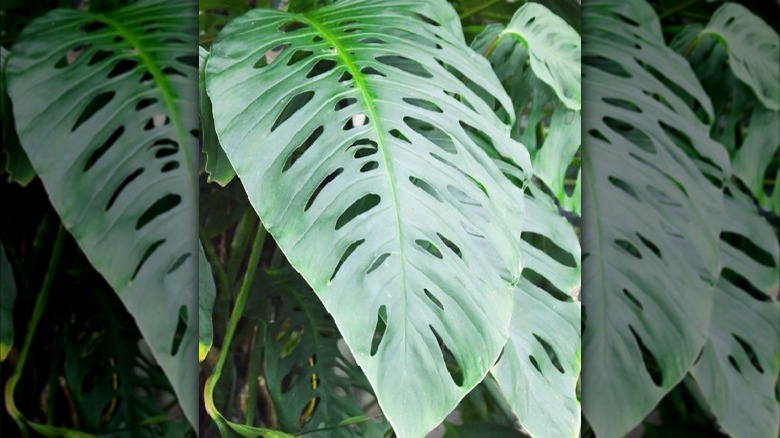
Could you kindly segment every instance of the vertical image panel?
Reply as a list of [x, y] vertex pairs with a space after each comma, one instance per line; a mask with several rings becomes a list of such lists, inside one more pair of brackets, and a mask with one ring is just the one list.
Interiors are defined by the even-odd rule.
[[584, 102], [583, 137], [583, 303], [584, 307], [582, 385], [584, 437], [697, 436], [769, 437], [778, 435], [780, 412], [777, 396], [780, 342], [780, 308], [778, 304], [778, 161], [780, 157], [780, 39], [778, 35], [778, 5], [771, 2], [689, 2], [592, 0], [583, 4], [583, 90]]
[[439, 437], [577, 437], [580, 432], [580, 254], [581, 70], [580, 3], [575, 0], [538, 1], [291, 0], [287, 1], [201, 0], [199, 13], [201, 150], [199, 237], [202, 245], [200, 371], [203, 388], [200, 436]]
[[3, 2], [2, 76], [3, 180], [0, 185], [4, 207], [1, 234], [4, 256], [2, 285], [3, 333], [3, 434], [30, 436], [92, 436], [112, 434], [119, 436], [194, 436], [198, 425], [197, 342], [198, 336], [197, 227], [198, 116], [197, 20], [195, 3], [187, 0], [141, 0], [137, 1]]

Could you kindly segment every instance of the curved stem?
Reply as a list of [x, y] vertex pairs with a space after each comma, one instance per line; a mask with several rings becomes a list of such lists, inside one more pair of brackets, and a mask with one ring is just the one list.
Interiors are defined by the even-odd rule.
[[204, 405], [209, 416], [214, 420], [223, 436], [227, 436], [227, 426], [226, 421], [213, 403], [213, 393], [221, 374], [229, 353], [231, 343], [242, 315], [257, 268], [266, 234], [265, 228], [259, 224], [250, 255], [245, 275], [229, 320], [225, 336], [220, 351], [217, 363], [213, 372], [206, 381], [204, 387]]
[[60, 259], [65, 238], [66, 232], [61, 222], [60, 223], [43, 283], [39, 292], [32, 315], [28, 324], [22, 349], [17, 363], [12, 374], [6, 383], [5, 390], [6, 409], [12, 419], [16, 422], [24, 436], [28, 436], [24, 417], [15, 404], [14, 394], [16, 385], [21, 378], [38, 323], [45, 309], [48, 300], [48, 296], [56, 274]]

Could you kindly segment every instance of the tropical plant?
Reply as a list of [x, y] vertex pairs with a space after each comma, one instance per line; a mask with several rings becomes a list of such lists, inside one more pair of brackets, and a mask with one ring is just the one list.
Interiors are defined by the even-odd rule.
[[[2, 298], [3, 304], [2, 355], [13, 368], [11, 375], [4, 373], [6, 410], [25, 436], [31, 429], [46, 436], [103, 434], [183, 436], [194, 432], [190, 425], [197, 425], [196, 346], [196, 236], [195, 231], [198, 128], [196, 82], [195, 17], [186, 0], [79, 2], [79, 8], [51, 9], [51, 4], [9, 5], [29, 10], [28, 20], [8, 51], [3, 48], [3, 152], [9, 182], [3, 185], [3, 200], [19, 207], [19, 219], [3, 218]], [[20, 342], [8, 353], [15, 336]]]
[[582, 22], [586, 32], [583, 76], [586, 93], [584, 129], [586, 154], [583, 166], [583, 233], [584, 261], [583, 302], [586, 313], [583, 334], [583, 413], [589, 424], [585, 431], [600, 437], [622, 437], [653, 412], [644, 425], [648, 436], [701, 433], [707, 436], [723, 433], [738, 437], [766, 437], [778, 435], [778, 401], [775, 388], [780, 370], [780, 310], [777, 299], [779, 272], [777, 236], [770, 221], [777, 223], [778, 108], [780, 104], [780, 69], [777, 32], [743, 6], [730, 3], [703, 6], [705, 21], [696, 21], [702, 12], [685, 9], [691, 4], [662, 9], [663, 22], [648, 1], [593, 0], [585, 9]]
[[[496, 23], [470, 2], [344, 0], [325, 2], [274, 2], [275, 8], [251, 8], [243, 2], [201, 1], [201, 119], [205, 175], [201, 180], [201, 291], [201, 353], [206, 417], [201, 419], [201, 435], [282, 436], [298, 435], [422, 437], [456, 410], [462, 420], [445, 422], [448, 436], [466, 436], [474, 428], [520, 436], [521, 429], [535, 436], [577, 436], [580, 425], [577, 385], [580, 359], [579, 245], [575, 229], [562, 214], [577, 220], [580, 128], [580, 36], [565, 20], [539, 4], [500, 4], [510, 13]], [[559, 7], [578, 23], [579, 5], [561, 0]]]

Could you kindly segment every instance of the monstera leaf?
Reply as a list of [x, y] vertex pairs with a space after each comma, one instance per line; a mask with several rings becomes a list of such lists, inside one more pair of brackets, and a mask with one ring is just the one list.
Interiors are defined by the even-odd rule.
[[642, 420], [665, 394], [684, 377], [706, 340], [712, 303], [712, 287], [718, 268], [721, 198], [718, 186], [729, 166], [724, 148], [708, 138], [709, 126], [701, 121], [682, 97], [696, 101], [710, 121], [713, 116], [710, 102], [685, 59], [665, 46], [658, 18], [648, 4], [640, 0], [624, 2], [594, 0], [584, 12], [585, 27], [593, 30], [585, 39], [584, 70], [587, 109], [584, 124], [586, 156], [583, 165], [583, 247], [588, 249], [583, 258], [583, 301], [587, 316], [584, 327], [582, 391], [584, 412], [599, 437], [621, 437]]
[[264, 358], [266, 383], [283, 430], [292, 433], [313, 432], [317, 429], [330, 428], [322, 436], [334, 437], [379, 436], [384, 432], [380, 425], [372, 421], [363, 422], [352, 429], [345, 427], [334, 427], [347, 420], [365, 415], [353, 394], [357, 391], [370, 391], [369, 383], [354, 363], [339, 350], [339, 339], [337, 328], [317, 297], [302, 277], [290, 267], [259, 273], [253, 288], [261, 298], [253, 298], [254, 307], [249, 305], [245, 313], [266, 320]]
[[[701, 25], [690, 25], [677, 35], [670, 45], [675, 50], [687, 56], [694, 70], [711, 99], [719, 121], [711, 127], [711, 137], [726, 147], [731, 157], [732, 174], [740, 178], [747, 186], [763, 208], [780, 215], [779, 190], [765, 186], [765, 178], [777, 180], [778, 172], [777, 167], [773, 162], [780, 146], [780, 131], [776, 128], [780, 122], [780, 112], [765, 107], [750, 88], [751, 84], [760, 84], [762, 79], [759, 73], [768, 71], [751, 67], [741, 78], [735, 75], [739, 61], [732, 58], [731, 51], [718, 42], [716, 38], [699, 38], [703, 33]], [[777, 35], [757, 18], [746, 12], [742, 15], [735, 16], [735, 20], [744, 20], [760, 29], [761, 40], [755, 34], [752, 45], [742, 49], [755, 54], [745, 62], [752, 63], [762, 59], [770, 60], [776, 50], [771, 37], [777, 40]], [[780, 70], [780, 66], [774, 66], [775, 71]], [[774, 168], [774, 176], [769, 172]], [[774, 84], [780, 79], [775, 77]], [[743, 28], [740, 23], [736, 27]]]
[[701, 358], [691, 372], [722, 427], [733, 436], [758, 437], [777, 436], [780, 425], [780, 414], [775, 394], [775, 387], [780, 369], [780, 318], [780, 306], [777, 300], [780, 272], [777, 239], [770, 224], [760, 216], [751, 199], [731, 187], [733, 195], [725, 197], [722, 236], [720, 244], [723, 263], [722, 274], [716, 286], [713, 312], [709, 332], [709, 339], [703, 350]]
[[13, 310], [17, 292], [14, 278], [12, 268], [6, 256], [4, 247], [0, 244], [0, 362], [4, 361], [13, 345], [14, 339]]
[[580, 252], [579, 243], [572, 227], [558, 212], [549, 197], [538, 189], [525, 199], [526, 212], [523, 236], [524, 269], [522, 278], [515, 291], [515, 307], [510, 328], [510, 337], [502, 356], [492, 372], [523, 427], [534, 437], [575, 437], [579, 435], [580, 423], [580, 405], [575, 393], [580, 369], [580, 332], [581, 320], [580, 303], [571, 300], [580, 290]]
[[142, 334], [174, 387], [187, 418], [197, 425], [197, 332], [197, 303], [193, 294], [197, 287], [197, 235], [195, 228], [198, 195], [196, 189], [197, 155], [197, 54], [195, 50], [194, 11], [186, 0], [141, 2], [109, 14], [92, 14], [74, 10], [55, 10], [29, 24], [14, 45], [7, 69], [9, 91], [20, 141], [48, 193], [53, 206], [94, 267], [106, 278], [137, 322]]
[[[437, 425], [484, 376], [495, 362], [507, 338], [513, 302], [512, 292], [520, 272], [520, 240], [523, 215], [521, 191], [504, 178], [489, 153], [529, 173], [528, 152], [510, 138], [511, 103], [484, 59], [466, 47], [455, 11], [444, 1], [423, 2], [410, 1], [348, 0], [303, 15], [263, 10], [250, 11], [225, 27], [212, 45], [205, 73], [218, 138], [262, 221], [292, 264], [318, 294], [373, 388], [383, 412], [400, 437], [420, 437]], [[506, 123], [495, 116], [493, 110], [468, 87], [476, 84], [497, 99], [509, 115]], [[443, 358], [452, 354], [461, 373], [450, 375]], [[476, 141], [487, 141], [487, 152]]]
[[[565, 209], [579, 213], [580, 205], [579, 196], [572, 196], [565, 191], [566, 174], [576, 173], [578, 169], [570, 169], [570, 164], [581, 143], [580, 90], [580, 37], [568, 24], [541, 5], [529, 3], [519, 8], [506, 28], [500, 25], [490, 25], [470, 44], [477, 52], [485, 54], [513, 102], [516, 119], [513, 129], [513, 137], [530, 148], [533, 161], [534, 174], [548, 186]], [[555, 41], [552, 48], [547, 41]]]
[[780, 110], [780, 37], [771, 27], [744, 7], [735, 3], [726, 3], [715, 12], [707, 25], [701, 32], [701, 36], [711, 35], [727, 48], [730, 68], [737, 77], [748, 85], [753, 91], [757, 99], [767, 108], [775, 111]]

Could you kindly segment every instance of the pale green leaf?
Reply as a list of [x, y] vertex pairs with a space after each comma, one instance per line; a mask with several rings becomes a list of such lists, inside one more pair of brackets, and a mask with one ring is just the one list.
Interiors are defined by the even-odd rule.
[[[436, 426], [487, 373], [507, 339], [512, 306], [512, 290], [520, 272], [519, 240], [523, 215], [521, 193], [502, 174], [474, 138], [487, 138], [494, 153], [530, 172], [528, 152], [509, 138], [509, 127], [449, 69], [453, 69], [497, 98], [506, 109], [512, 106], [486, 61], [466, 47], [455, 12], [445, 1], [424, 2], [407, 1], [347, 0], [304, 15], [265, 10], [251, 11], [226, 26], [214, 42], [205, 72], [218, 136], [256, 211], [291, 263], [319, 295], [375, 391], [383, 413], [401, 438], [421, 436]], [[451, 351], [463, 376], [449, 376], [442, 354]], [[380, 319], [387, 327], [383, 333], [374, 333]]]

